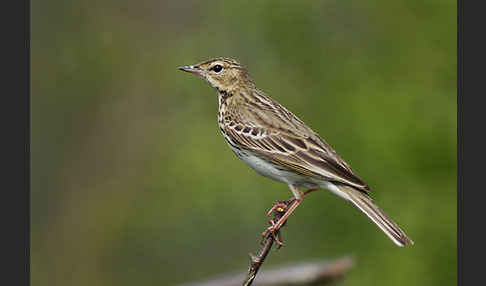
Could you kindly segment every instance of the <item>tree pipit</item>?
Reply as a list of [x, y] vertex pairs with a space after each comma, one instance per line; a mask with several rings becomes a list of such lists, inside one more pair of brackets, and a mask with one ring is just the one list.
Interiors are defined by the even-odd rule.
[[[181, 66], [180, 70], [196, 74], [203, 78], [217, 91], [219, 104], [218, 121], [221, 132], [232, 151], [258, 173], [264, 176], [287, 184], [294, 196], [285, 213], [277, 222], [268, 228], [267, 232], [276, 233], [291, 214], [303, 200], [303, 192], [298, 188], [317, 189], [326, 189], [350, 202], [365, 214], [399, 247], [414, 243], [373, 201], [369, 195], [370, 187], [357, 176], [346, 162], [334, 151], [330, 145], [295, 115], [256, 87], [247, 70], [234, 59], [216, 58], [195, 65]], [[285, 207], [277, 204], [273, 209]]]

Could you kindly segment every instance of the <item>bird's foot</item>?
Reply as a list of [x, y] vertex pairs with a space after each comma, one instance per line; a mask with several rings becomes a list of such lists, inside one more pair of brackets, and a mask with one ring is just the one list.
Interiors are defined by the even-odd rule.
[[284, 213], [287, 209], [289, 205], [292, 201], [293, 199], [286, 201], [276, 201], [273, 207], [267, 212], [266, 216], [269, 217], [271, 216], [274, 211], [275, 211], [278, 213]]
[[274, 212], [274, 218], [269, 220], [270, 226], [262, 234], [260, 243], [263, 244], [267, 238], [268, 234], [271, 234], [274, 240], [278, 244], [277, 248], [283, 247], [283, 242], [281, 233], [280, 228], [286, 224], [286, 218], [282, 218], [287, 211], [289, 205], [296, 199], [291, 199], [286, 201], [277, 201], [273, 207], [269, 211], [266, 216], [271, 216]]
[[262, 244], [265, 242], [268, 235], [271, 234], [274, 240], [277, 244], [277, 249], [282, 247], [283, 245], [283, 243], [282, 236], [280, 232], [280, 228], [281, 227], [277, 228], [275, 222], [272, 220], [270, 221], [272, 225], [265, 230], [262, 234], [261, 240], [260, 243]]

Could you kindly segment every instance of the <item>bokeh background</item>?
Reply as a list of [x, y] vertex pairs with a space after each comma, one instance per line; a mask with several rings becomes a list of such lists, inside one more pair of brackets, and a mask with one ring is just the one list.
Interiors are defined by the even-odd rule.
[[31, 102], [32, 106], [31, 127], [31, 285], [171, 285], [208, 278], [229, 272], [247, 271], [249, 252], [256, 251], [260, 234], [267, 225], [264, 214], [275, 200], [289, 198], [291, 194], [285, 185], [261, 177], [234, 156], [220, 135], [216, 120], [217, 100], [215, 92], [202, 80], [177, 70], [177, 66], [196, 63], [216, 56], [235, 57], [248, 68], [258, 87], [293, 111], [326, 139], [374, 190], [373, 198], [415, 241], [414, 247], [398, 248], [357, 210], [329, 192], [323, 191], [310, 195], [291, 217], [283, 233], [286, 247], [271, 253], [263, 269], [289, 262], [353, 255], [357, 263], [342, 285], [456, 285], [456, 2], [451, 0], [405, 1], [216, 1], [102, 0], [70, 1], [31, 1]]

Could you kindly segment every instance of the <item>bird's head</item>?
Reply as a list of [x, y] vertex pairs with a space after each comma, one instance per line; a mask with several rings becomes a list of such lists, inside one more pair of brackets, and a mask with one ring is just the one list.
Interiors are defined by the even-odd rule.
[[210, 85], [219, 90], [227, 91], [231, 91], [238, 87], [254, 87], [254, 84], [247, 71], [242, 65], [235, 60], [226, 58], [217, 58], [198, 63], [200, 64], [182, 66], [178, 69], [198, 75], [205, 79]]

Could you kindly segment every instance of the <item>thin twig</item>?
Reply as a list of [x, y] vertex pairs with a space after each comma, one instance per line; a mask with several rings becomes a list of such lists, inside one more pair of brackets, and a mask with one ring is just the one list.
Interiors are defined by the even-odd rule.
[[[278, 236], [280, 241], [280, 230], [277, 230], [275, 233], [269, 232], [264, 239], [264, 242], [262, 246], [259, 250], [256, 256], [250, 253], [250, 265], [248, 271], [248, 275], [244, 282], [243, 281], [243, 286], [250, 286], [253, 282], [259, 270], [266, 258], [277, 236]], [[273, 212], [274, 216], [272, 220], [270, 221], [272, 225], [276, 224], [280, 218], [284, 216], [288, 209], [287, 207], [296, 199], [291, 199], [286, 201], [279, 201], [279, 203], [288, 206], [284, 209], [279, 207], [274, 209]], [[311, 189], [301, 194], [304, 196], [317, 190], [318, 189]], [[278, 249], [282, 246], [280, 242], [278, 242]], [[282, 225], [282, 227], [285, 226], [285, 221]]]
[[[334, 261], [329, 261], [323, 260], [312, 262], [288, 265], [262, 274], [257, 285], [267, 285], [271, 286], [284, 285], [318, 285], [324, 285], [340, 278], [353, 266], [353, 261], [350, 257], [345, 257]], [[186, 286], [217, 286], [221, 285], [228, 286], [239, 285], [248, 286], [252, 285], [259, 270], [264, 262], [274, 243], [277, 239], [278, 248], [282, 247], [280, 229], [274, 232], [268, 231], [263, 239], [262, 244], [256, 255], [250, 254], [250, 265], [246, 276], [242, 284], [237, 283], [243, 278], [242, 275], [227, 275], [211, 280], [189, 284], [183, 284]], [[271, 225], [275, 225], [285, 214], [288, 210], [288, 206], [296, 199], [291, 199], [286, 201], [278, 201], [276, 205], [272, 208], [273, 214], [273, 218], [269, 221]], [[312, 189], [301, 194], [304, 196], [316, 190]], [[282, 227], [287, 223], [283, 222]]]
[[[333, 285], [344, 277], [353, 266], [354, 263], [351, 257], [347, 256], [329, 260], [325, 259], [309, 261], [295, 262], [268, 269], [258, 275], [258, 279], [252, 285], [257, 286], [318, 286]], [[219, 276], [212, 279], [183, 284], [177, 286], [241, 286], [241, 281], [247, 276], [246, 273], [237, 272], [239, 273], [230, 273]]]
[[[248, 271], [248, 275], [243, 284], [243, 286], [250, 286], [253, 282], [260, 268], [272, 247], [275, 239], [273, 235], [279, 235], [280, 229], [274, 233], [269, 232], [264, 239], [264, 243], [259, 250], [256, 256], [250, 253], [250, 265]], [[273, 223], [276, 223], [286, 212], [282, 209], [275, 209], [274, 212]]]

